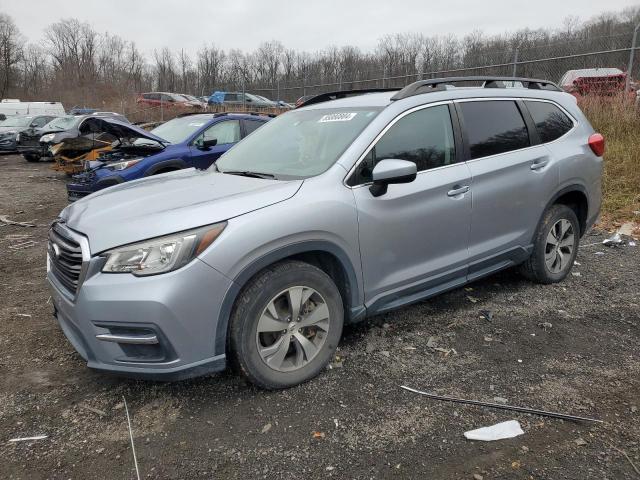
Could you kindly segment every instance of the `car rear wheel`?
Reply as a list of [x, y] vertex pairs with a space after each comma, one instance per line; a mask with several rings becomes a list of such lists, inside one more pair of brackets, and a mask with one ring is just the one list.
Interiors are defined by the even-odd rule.
[[342, 333], [343, 319], [343, 305], [339, 291], [330, 277], [317, 267], [298, 261], [287, 261], [268, 268], [256, 276], [239, 296], [232, 315], [229, 335], [232, 362], [251, 382], [265, 389], [277, 389], [290, 387], [307, 381], [319, 374], [332, 358]]
[[521, 265], [521, 271], [525, 277], [537, 282], [545, 284], [560, 282], [568, 275], [573, 265], [578, 250], [580, 230], [578, 219], [574, 211], [566, 205], [552, 205], [545, 214], [534, 239], [534, 247], [531, 257]]
[[40, 158], [38, 155], [29, 154], [25, 154], [23, 155], [26, 161], [34, 163], [37, 162], [39, 162]]

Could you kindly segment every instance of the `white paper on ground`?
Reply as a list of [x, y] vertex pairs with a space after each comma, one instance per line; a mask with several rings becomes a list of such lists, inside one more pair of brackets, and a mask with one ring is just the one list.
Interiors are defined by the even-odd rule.
[[470, 440], [491, 441], [515, 437], [524, 434], [524, 433], [518, 421], [512, 420], [466, 432], [463, 433], [465, 437]]

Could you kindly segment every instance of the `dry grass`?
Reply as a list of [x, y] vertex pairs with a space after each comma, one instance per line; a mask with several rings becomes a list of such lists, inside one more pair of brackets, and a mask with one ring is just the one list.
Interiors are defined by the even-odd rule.
[[579, 104], [596, 131], [604, 135], [606, 144], [603, 184], [603, 219], [606, 223], [627, 220], [640, 221], [640, 216], [634, 212], [640, 211], [640, 108], [626, 98], [596, 97], [582, 98]]

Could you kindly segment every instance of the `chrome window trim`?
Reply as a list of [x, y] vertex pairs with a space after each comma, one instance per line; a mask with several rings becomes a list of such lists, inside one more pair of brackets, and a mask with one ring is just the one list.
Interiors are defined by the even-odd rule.
[[[380, 139], [393, 125], [406, 116], [417, 111], [437, 106], [453, 104], [453, 100], [446, 100], [417, 106], [416, 106], [402, 112], [395, 117], [381, 130], [367, 147], [347, 173], [342, 182], [344, 186], [350, 189], [356, 188], [362, 186], [371, 185], [372, 182], [351, 186], [347, 184], [347, 181], [366, 156], [377, 143]], [[425, 172], [429, 172], [459, 164], [464, 162], [455, 162], [457, 163], [420, 171], [418, 174]], [[454, 128], [452, 124], [452, 129]]]

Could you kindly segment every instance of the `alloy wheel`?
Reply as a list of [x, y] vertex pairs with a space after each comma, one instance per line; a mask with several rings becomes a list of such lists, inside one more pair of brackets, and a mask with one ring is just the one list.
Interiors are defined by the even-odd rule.
[[574, 247], [574, 230], [571, 222], [565, 219], [560, 219], [551, 228], [547, 236], [545, 248], [545, 263], [549, 272], [556, 274], [561, 272], [568, 267], [571, 260]]
[[325, 300], [315, 289], [303, 286], [293, 286], [279, 293], [269, 301], [258, 321], [256, 332], [256, 342], [259, 354], [264, 363], [274, 370], [282, 372], [297, 370], [303, 367], [313, 360], [325, 343], [330, 325], [330, 319], [329, 310]]

